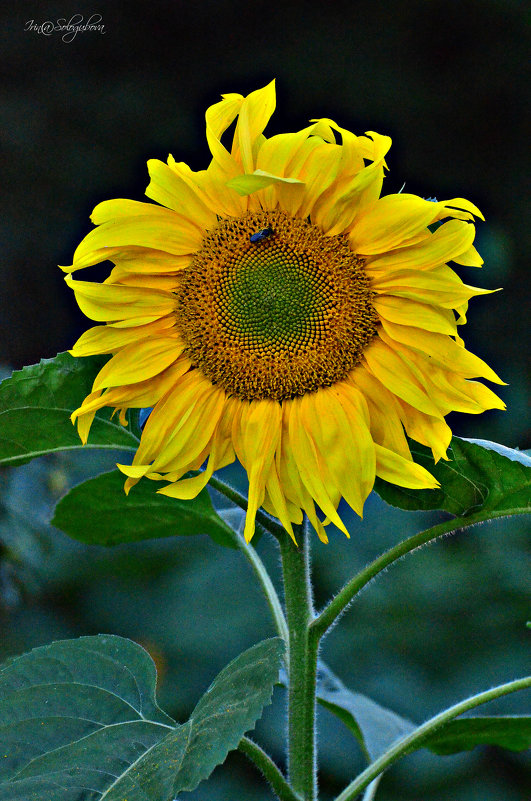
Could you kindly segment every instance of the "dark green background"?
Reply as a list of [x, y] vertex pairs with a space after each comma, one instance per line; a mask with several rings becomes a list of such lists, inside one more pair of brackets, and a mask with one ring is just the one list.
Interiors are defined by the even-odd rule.
[[[529, 171], [529, 20], [525, 4], [514, 0], [330, 3], [201, 2], [98, 4], [18, 2], [0, 11], [5, 203], [0, 303], [0, 362], [15, 368], [66, 349], [86, 327], [56, 265], [70, 263], [75, 246], [91, 227], [88, 217], [96, 203], [111, 197], [142, 198], [147, 181], [146, 158], [172, 155], [201, 170], [209, 159], [204, 137], [204, 110], [224, 92], [247, 92], [277, 77], [278, 109], [266, 134], [299, 129], [312, 117], [327, 116], [357, 133], [373, 130], [393, 136], [385, 192], [406, 190], [423, 196], [468, 197], [484, 211], [488, 222], [478, 227], [478, 246], [486, 261], [483, 271], [462, 270], [465, 280], [505, 291], [472, 301], [466, 342], [511, 384], [501, 390], [509, 411], [449, 418], [457, 433], [530, 447], [525, 376], [529, 339], [525, 303], [530, 244], [526, 193]], [[109, 631], [133, 637], [160, 655], [162, 701], [170, 711], [183, 718], [218, 670], [242, 648], [270, 634], [267, 613], [251, 575], [236, 553], [223, 551], [204, 537], [110, 550], [81, 547], [46, 526], [52, 504], [71, 482], [113, 465], [112, 459], [86, 456], [82, 459], [46, 459], [1, 475], [3, 495], [0, 523], [3, 654], [15, 653], [59, 637]], [[346, 683], [418, 721], [468, 694], [525, 673], [525, 524], [521, 521], [486, 525], [411, 556], [367, 589], [325, 645], [325, 656]], [[377, 801], [524, 801], [529, 795], [523, 757], [478, 748], [470, 754], [442, 759], [422, 755], [408, 758], [383, 780]], [[371, 497], [363, 523], [353, 520], [350, 543], [337, 536], [327, 548], [316, 542], [316, 592], [321, 602], [350, 574], [383, 549], [435, 518], [392, 511]], [[361, 764], [348, 732], [322, 712], [323, 797], [338, 791]], [[251, 768], [235, 756], [232, 773], [220, 771], [189, 799], [270, 799]], [[81, 33], [70, 43], [24, 30], [25, 24], [100, 12], [106, 33]], [[281, 752], [274, 730], [284, 723], [281, 691], [274, 707], [267, 711], [262, 729], [272, 751]], [[271, 542], [258, 546], [274, 571], [278, 562]], [[501, 712], [522, 708], [515, 696], [498, 705]]]

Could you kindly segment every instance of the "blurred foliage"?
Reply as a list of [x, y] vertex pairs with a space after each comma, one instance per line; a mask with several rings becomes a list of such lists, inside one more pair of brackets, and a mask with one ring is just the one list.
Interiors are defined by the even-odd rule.
[[[55, 504], [68, 487], [112, 466], [119, 453], [80, 452], [52, 455], [2, 473], [2, 629], [0, 659], [58, 639], [102, 632], [130, 637], [148, 649], [156, 662], [160, 678], [159, 697], [162, 708], [183, 721], [217, 672], [241, 650], [274, 633], [268, 611], [250, 568], [239, 552], [217, 546], [207, 537], [164, 539], [107, 549], [73, 541], [47, 524]], [[415, 552], [369, 585], [325, 641], [323, 656], [348, 687], [367, 695], [417, 723], [464, 696], [525, 673], [528, 662], [525, 646], [530, 634], [525, 628], [529, 565], [527, 560], [528, 528], [524, 517], [488, 523]], [[464, 801], [521, 801], [526, 780], [525, 755], [484, 747], [465, 754], [441, 758], [423, 751], [406, 758], [383, 779], [377, 797], [383, 801], [455, 801], [456, 795]], [[349, 577], [379, 553], [405, 537], [442, 519], [436, 512], [405, 513], [386, 505], [373, 493], [367, 502], [364, 522], [342, 509], [352, 535], [350, 541], [334, 530], [329, 547], [314, 540], [315, 598], [320, 605]], [[323, 800], [331, 799], [363, 765], [363, 757], [354, 737], [326, 710], [319, 711]], [[188, 796], [193, 801], [241, 797], [264, 800], [272, 798], [252, 767], [236, 754], [229, 757], [229, 769], [217, 769], [210, 780]], [[281, 763], [285, 717], [283, 690], [276, 688], [273, 706], [265, 709], [257, 734]], [[278, 585], [278, 557], [274, 542], [264, 535], [257, 547]], [[523, 696], [518, 694], [487, 706], [483, 714], [521, 713]], [[244, 478], [234, 465], [223, 472], [244, 487]]]

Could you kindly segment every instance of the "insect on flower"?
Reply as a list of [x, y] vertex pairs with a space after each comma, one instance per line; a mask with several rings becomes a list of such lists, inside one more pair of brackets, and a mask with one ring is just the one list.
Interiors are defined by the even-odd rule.
[[262, 241], [267, 238], [271, 237], [274, 233], [272, 228], [264, 228], [255, 233], [250, 235], [250, 239], [251, 243], [256, 243]]

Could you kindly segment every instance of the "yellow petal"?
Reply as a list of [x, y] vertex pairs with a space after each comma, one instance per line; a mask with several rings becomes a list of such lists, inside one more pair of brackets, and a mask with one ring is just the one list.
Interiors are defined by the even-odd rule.
[[360, 138], [336, 125], [343, 138], [342, 158], [335, 182], [321, 195], [314, 208], [313, 217], [317, 225], [330, 236], [334, 236], [347, 230], [360, 212], [378, 199], [382, 186], [385, 156], [391, 145], [391, 138], [371, 132], [374, 142], [372, 163], [364, 167]]
[[195, 497], [206, 485], [212, 476], [214, 471], [222, 468], [234, 462], [235, 455], [231, 440], [231, 431], [234, 411], [235, 399], [231, 398], [226, 400], [210, 444], [206, 446], [206, 452], [197, 458], [198, 466], [202, 464], [207, 451], [210, 451], [207, 467], [200, 475], [190, 478], [180, 478], [187, 470], [181, 470], [174, 474], [168, 473], [163, 477], [167, 480], [171, 480], [173, 483], [158, 491], [161, 494], [182, 499], [190, 499]]
[[93, 390], [142, 382], [162, 372], [178, 359], [186, 346], [179, 337], [160, 336], [134, 342], [126, 346], [108, 361], [97, 375], [93, 386]]
[[93, 327], [84, 332], [69, 352], [75, 357], [87, 356], [112, 352], [131, 343], [136, 342], [170, 328], [174, 325], [173, 317], [169, 316], [147, 324], [139, 326], [119, 329], [110, 325]]
[[74, 291], [79, 306], [85, 315], [97, 321], [140, 320], [144, 323], [153, 321], [166, 316], [174, 310], [175, 300], [171, 293], [159, 290], [103, 284], [75, 280], [69, 275], [65, 277], [67, 283]]
[[123, 474], [131, 478], [138, 480], [143, 477], [148, 473], [150, 469], [150, 465], [129, 465], [117, 464], [117, 466]]
[[377, 293], [416, 300], [446, 308], [455, 308], [472, 297], [492, 293], [500, 290], [491, 290], [474, 287], [464, 284], [454, 271], [444, 265], [428, 271], [421, 271], [402, 269], [373, 276], [372, 285]]
[[[287, 518], [293, 531], [292, 523], [299, 525], [303, 522], [303, 512], [283, 496], [283, 502], [286, 509]], [[262, 504], [262, 509], [270, 515], [281, 520], [281, 516], [278, 509], [271, 499], [267, 484], [266, 484], [264, 500]], [[292, 538], [293, 542], [298, 545], [295, 534], [292, 535], [285, 526], [284, 526]]]
[[111, 257], [115, 252], [115, 248], [123, 249], [129, 246], [136, 247], [140, 246], [177, 255], [185, 255], [196, 252], [202, 244], [202, 234], [199, 228], [190, 224], [170, 210], [152, 205], [153, 213], [118, 219], [100, 225], [86, 236], [75, 251], [73, 262], [73, 270], [81, 269]]
[[[220, 467], [218, 455], [219, 445], [214, 435], [212, 444], [212, 448], [206, 469], [202, 471], [199, 475], [193, 477], [181, 479], [157, 491], [160, 494], [184, 500], [189, 500], [195, 498], [205, 487], [212, 476], [214, 470]], [[170, 474], [165, 477], [170, 477]]]
[[448, 216], [471, 220], [472, 215], [469, 211], [461, 212], [451, 206], [452, 202], [464, 208], [473, 208], [477, 211], [476, 207], [461, 199], [455, 199], [451, 201], [431, 202], [409, 193], [387, 195], [381, 198], [356, 220], [349, 235], [353, 250], [362, 255], [373, 255], [397, 248], [407, 239], [419, 233], [433, 222]]
[[136, 274], [125, 271], [120, 267], [115, 267], [111, 272], [110, 276], [102, 283], [107, 284], [118, 284], [122, 286], [141, 287], [151, 289], [160, 289], [165, 291], [172, 292], [178, 287], [181, 281], [177, 274], [173, 275], [169, 274], [159, 275], [151, 273], [145, 274]]
[[[474, 215], [484, 221], [484, 217], [481, 211], [471, 202], [462, 198], [454, 198], [435, 205], [442, 206], [438, 214], [437, 219], [441, 219], [449, 214], [452, 216], [458, 217], [461, 219], [473, 219]], [[459, 213], [461, 209], [465, 211], [460, 213]]]
[[369, 430], [369, 414], [365, 400], [356, 388], [344, 382], [339, 382], [330, 388], [316, 393], [307, 404], [307, 408], [314, 409], [321, 424], [314, 418], [312, 433], [317, 432], [314, 438], [318, 449], [327, 463], [333, 479], [341, 495], [358, 515], [362, 518], [364, 501], [374, 486], [375, 467], [374, 443]]
[[[104, 403], [100, 405], [98, 403], [101, 391], [90, 393], [85, 400], [83, 405], [86, 405], [85, 411], [82, 411], [83, 406], [73, 412], [70, 419], [74, 425], [77, 422], [78, 433], [83, 445], [87, 443], [91, 427], [98, 408], [106, 404]], [[93, 408], [88, 408], [89, 404], [94, 404]]]
[[453, 259], [457, 263], [466, 266], [482, 267], [483, 263], [484, 263], [482, 258], [474, 246], [472, 246], [463, 253]]
[[113, 247], [104, 247], [91, 252], [83, 261], [71, 266], [59, 266], [62, 271], [69, 273], [103, 261], [109, 260], [120, 266], [125, 272], [144, 273], [160, 273], [169, 272], [174, 273], [188, 266], [193, 258], [190, 254], [178, 256], [165, 252], [137, 246], [117, 246]]
[[154, 406], [167, 392], [171, 390], [180, 377], [190, 369], [191, 363], [187, 357], [181, 356], [175, 363], [162, 372], [144, 381], [129, 385], [124, 385], [106, 389], [103, 393], [99, 390], [90, 394], [83, 402], [82, 406], [71, 415], [73, 421], [79, 416], [97, 410], [106, 406], [118, 408], [144, 408]]
[[274, 175], [297, 177], [297, 172], [300, 167], [299, 161], [302, 152], [308, 153], [303, 149], [307, 146], [310, 135], [314, 137], [314, 144], [321, 144], [329, 129], [320, 121], [295, 133], [280, 134], [266, 139], [260, 148], [257, 157], [257, 169], [270, 173]]
[[421, 329], [444, 334], [455, 335], [457, 330], [455, 320], [451, 311], [427, 304], [404, 298], [399, 299], [391, 296], [377, 295], [373, 301], [373, 305], [380, 318], [399, 324], [412, 326]]
[[336, 144], [336, 138], [333, 132], [335, 131], [340, 134], [342, 142], [340, 146], [341, 152], [341, 159], [338, 174], [338, 178], [354, 174], [364, 167], [363, 156], [370, 158], [359, 144], [362, 138], [347, 130], [342, 128], [334, 121], [328, 118], [319, 118], [311, 121], [327, 127], [325, 128], [330, 131], [330, 137], [323, 137], [327, 141], [333, 144]]
[[364, 354], [368, 369], [387, 389], [416, 408], [432, 416], [441, 417], [441, 413], [430, 398], [414, 372], [400, 354], [386, 344], [380, 339], [376, 339], [369, 345]]
[[153, 274], [176, 273], [189, 266], [194, 255], [190, 254], [178, 256], [161, 251], [157, 251], [148, 248], [130, 247], [125, 250], [117, 250], [107, 257], [117, 265], [116, 269], [120, 268], [125, 273], [127, 272], [137, 274]]
[[[267, 496], [273, 510], [272, 514], [279, 519], [284, 527], [288, 532], [296, 545], [297, 543], [293, 530], [290, 517], [290, 512], [288, 509], [288, 503], [284, 494], [277, 472], [275, 461], [273, 459], [267, 478], [265, 488]], [[302, 513], [299, 509], [299, 513], [295, 515], [295, 520], [302, 523]]]
[[376, 444], [375, 446], [376, 454], [376, 471], [378, 476], [387, 481], [399, 486], [414, 489], [433, 489], [439, 487], [439, 482], [424, 468], [420, 465], [412, 461], [407, 460], [390, 450]]
[[436, 463], [441, 459], [447, 460], [447, 451], [452, 438], [452, 432], [444, 419], [424, 414], [401, 399], [396, 399], [400, 410], [400, 416], [407, 433], [410, 438], [431, 449]]
[[289, 428], [289, 437], [295, 461], [301, 480], [312, 497], [318, 504], [328, 518], [348, 537], [349, 533], [338, 514], [331, 496], [331, 489], [323, 477], [323, 463], [320, 459], [310, 431], [308, 431], [304, 421], [304, 413], [301, 409], [302, 398], [294, 398], [290, 405]]
[[299, 171], [298, 178], [305, 182], [305, 191], [300, 201], [296, 216], [303, 218], [311, 216], [315, 204], [318, 199], [335, 180], [341, 159], [341, 147], [337, 145], [324, 143], [312, 147]]
[[412, 459], [400, 418], [400, 410], [395, 396], [386, 389], [364, 366], [360, 365], [349, 375], [349, 380], [362, 394], [367, 402], [370, 419], [370, 427], [371, 435], [374, 441], [408, 459]]
[[260, 142], [260, 137], [274, 111], [276, 103], [275, 90], [275, 81], [273, 80], [266, 86], [249, 94], [241, 104], [234, 139], [234, 144], [232, 154], [241, 164], [245, 173], [252, 173], [255, 168], [255, 164]]
[[254, 173], [238, 176], [227, 182], [227, 186], [235, 190], [239, 195], [246, 196], [272, 185], [280, 183], [300, 185], [302, 182], [294, 178], [287, 178], [270, 174], [257, 169]]
[[234, 167], [228, 175], [214, 159], [206, 170], [193, 171], [183, 162], [176, 162], [170, 154], [168, 158], [168, 165], [201, 199], [206, 206], [215, 214], [221, 216], [237, 216], [246, 210], [246, 202], [233, 191], [226, 189], [226, 180], [240, 173], [240, 167], [234, 163]]
[[272, 210], [276, 207], [278, 202], [283, 210], [294, 216], [301, 203], [304, 190], [302, 181], [299, 177], [299, 172], [307, 159], [311, 150], [327, 141], [333, 136], [328, 126], [320, 120], [312, 125], [296, 133], [282, 134], [267, 139], [261, 146], [258, 152], [256, 162], [257, 170], [273, 175], [300, 180], [300, 183], [288, 184], [276, 183], [263, 190], [260, 196], [263, 208]]
[[502, 410], [506, 408], [505, 403], [493, 392], [481, 383], [465, 379], [455, 374], [449, 376], [446, 371], [431, 364], [429, 371], [424, 372], [430, 384], [430, 396], [434, 398], [444, 414], [454, 410], [474, 414], [478, 414], [489, 409], [498, 409]]
[[147, 162], [151, 181], [146, 190], [146, 195], [150, 198], [176, 212], [203, 230], [207, 230], [217, 224], [217, 217], [205, 204], [198, 194], [194, 192], [189, 183], [185, 182], [175, 171], [161, 161], [152, 159]]
[[288, 501], [305, 512], [322, 542], [327, 543], [328, 539], [322, 523], [317, 516], [314, 501], [302, 481], [294, 458], [293, 451], [289, 435], [289, 421], [292, 403], [290, 400], [282, 402], [282, 425], [280, 446], [277, 450], [275, 461], [277, 472], [285, 495]]
[[[184, 500], [189, 500], [195, 498], [204, 489], [211, 477], [213, 471], [211, 466], [196, 476], [174, 482], [161, 489], [157, 490], [157, 494], [163, 495]], [[209, 465], [211, 464], [211, 460], [209, 460]]]
[[458, 315], [456, 322], [457, 325], [462, 325], [467, 323], [466, 315], [468, 310], [468, 301], [464, 301], [455, 307], [456, 314]]
[[232, 437], [235, 451], [239, 460], [246, 470], [249, 478], [249, 488], [248, 503], [244, 534], [246, 541], [250, 541], [254, 532], [256, 512], [264, 499], [265, 487], [280, 439], [281, 425], [281, 405], [275, 401], [262, 400], [241, 403], [234, 418]]
[[409, 347], [427, 354], [429, 358], [445, 368], [450, 372], [456, 372], [462, 374], [465, 378], [482, 377], [498, 384], [505, 384], [493, 370], [481, 359], [458, 344], [448, 336], [428, 331], [420, 331], [416, 328], [395, 324], [382, 319], [383, 328], [389, 337]]
[[105, 201], [96, 206], [91, 215], [91, 221], [99, 227], [87, 235], [76, 251], [74, 258], [74, 262], [85, 253], [83, 245], [87, 240], [98, 241], [97, 231], [111, 232], [110, 240], [100, 244], [105, 247], [111, 247], [117, 245], [135, 245], [173, 252], [171, 247], [158, 247], [144, 240], [136, 241], [128, 241], [128, 237], [122, 238], [129, 230], [134, 238], [137, 226], [154, 228], [158, 224], [168, 229], [171, 245], [172, 229], [176, 229], [181, 235], [186, 234], [191, 240], [196, 241], [202, 237], [202, 228], [186, 215], [178, 214], [167, 208], [148, 203], [125, 199], [114, 199]]
[[127, 219], [133, 217], [149, 216], [157, 212], [158, 207], [146, 202], [120, 198], [103, 201], [96, 206], [90, 216], [91, 221], [96, 225], [100, 225], [115, 221], [121, 218]]
[[420, 243], [409, 247], [396, 249], [391, 252], [376, 256], [367, 260], [365, 267], [371, 276], [377, 273], [387, 274], [396, 270], [412, 268], [416, 270], [428, 270], [452, 260], [457, 261], [460, 255], [466, 253], [474, 239], [475, 233], [475, 227], [469, 223], [458, 220], [451, 220], [438, 227], [433, 234], [429, 233]]
[[175, 382], [173, 387], [161, 400], [150, 415], [145, 425], [140, 444], [134, 459], [134, 464], [144, 464], [152, 462], [153, 471], [166, 472], [186, 467], [200, 454], [211, 439], [223, 411], [225, 396], [223, 391], [216, 388], [196, 370], [192, 370]]
[[460, 411], [470, 413], [479, 413], [492, 408], [504, 409], [505, 405], [492, 391], [483, 385], [476, 382], [467, 380], [457, 373], [450, 373], [430, 360], [422, 353], [416, 352], [411, 349], [393, 341], [382, 332], [381, 336], [415, 371], [431, 398], [442, 413], [446, 414], [452, 411]]
[[437, 213], [436, 205], [414, 195], [404, 193], [387, 195], [381, 198], [356, 220], [352, 228], [349, 236], [353, 250], [357, 253], [364, 255], [371, 255], [385, 252], [397, 247], [406, 239], [415, 235], [427, 227], [433, 220]]
[[244, 99], [242, 95], [234, 93], [223, 95], [222, 100], [208, 108], [205, 116], [207, 141], [214, 160], [218, 163], [222, 171], [228, 177], [232, 177], [240, 171], [237, 163], [221, 143], [221, 136], [234, 120], [239, 112]]

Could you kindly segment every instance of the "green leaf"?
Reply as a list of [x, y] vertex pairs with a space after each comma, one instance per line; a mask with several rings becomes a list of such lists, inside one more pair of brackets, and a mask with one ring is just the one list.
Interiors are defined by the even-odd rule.
[[450, 722], [430, 737], [422, 746], [440, 755], [447, 755], [471, 749], [478, 745], [493, 745], [515, 751], [521, 751], [531, 747], [531, 717], [501, 716], [497, 717], [474, 717], [457, 719]]
[[527, 676], [506, 683], [469, 697], [449, 707], [393, 742], [383, 754], [375, 760], [352, 781], [337, 797], [336, 801], [354, 801], [362, 791], [393, 764], [404, 756], [424, 747], [427, 742], [440, 731], [461, 715], [479, 706], [514, 692], [531, 688], [531, 677]]
[[365, 695], [348, 690], [339, 679], [321, 660], [318, 669], [317, 702], [338, 717], [352, 732], [360, 744], [369, 762], [373, 761], [388, 749], [391, 743], [414, 730], [415, 724], [380, 705]]
[[[3, 758], [0, 762], [0, 801], [51, 801], [70, 801], [100, 799], [119, 775], [124, 780], [140, 758], [171, 732], [175, 731], [175, 722], [157, 706], [155, 699], [156, 670], [153, 661], [141, 647], [128, 640], [113, 636], [98, 636], [58, 642], [39, 648], [9, 661], [0, 672], [0, 737]], [[167, 795], [132, 795], [131, 799], [159, 801]]]
[[237, 547], [232, 529], [215, 513], [207, 490], [203, 490], [194, 500], [181, 500], [161, 495], [156, 492], [157, 485], [150, 481], [139, 482], [126, 497], [123, 487], [125, 479], [121, 471], [115, 470], [88, 480], [75, 487], [57, 504], [52, 524], [73, 538], [91, 544], [110, 546], [130, 542], [176, 535], [185, 536], [205, 533], [218, 543], [233, 548]]
[[195, 789], [201, 780], [208, 777], [214, 768], [224, 761], [229, 751], [236, 748], [244, 733], [252, 728], [261, 714], [263, 707], [270, 703], [274, 685], [278, 680], [281, 659], [284, 652], [284, 641], [278, 637], [257, 644], [240, 655], [224, 668], [198, 703], [191, 716], [192, 729], [189, 742], [174, 788], [174, 792]]
[[[359, 742], [369, 762], [376, 760], [398, 739], [415, 731], [417, 725], [386, 708], [364, 695], [349, 691], [324, 663], [319, 662], [317, 697], [319, 704], [330, 711], [343, 722]], [[479, 745], [494, 745], [514, 751], [525, 750], [531, 746], [531, 717], [500, 716], [496, 717], [472, 717], [450, 720], [420, 743], [416, 748], [426, 748], [440, 755], [447, 755], [471, 749]]]
[[198, 784], [236, 747], [243, 734], [252, 727], [270, 699], [278, 671], [283, 644], [279, 639], [265, 641], [243, 653], [220, 673], [185, 725], [179, 726], [157, 706], [155, 698], [156, 672], [151, 658], [140, 646], [126, 639], [106, 635], [53, 643], [8, 661], [0, 670], [0, 738], [3, 758], [0, 762], [0, 801], [148, 801], [171, 801], [179, 791]]
[[411, 451], [415, 461], [428, 469], [442, 485], [437, 490], [414, 490], [395, 486], [378, 478], [375, 483], [375, 490], [389, 504], [408, 510], [444, 510], [458, 516], [490, 511], [510, 513], [531, 511], [531, 458], [522, 452], [482, 440], [469, 440], [453, 437], [448, 453], [449, 461], [440, 460], [435, 466], [430, 450], [411, 441]]
[[[175, 776], [181, 767], [189, 740], [192, 724], [188, 722], [182, 726], [178, 726], [138, 759], [127, 771], [123, 773], [123, 759], [115, 768], [116, 779], [101, 797], [105, 801], [166, 801], [174, 798]], [[105, 751], [106, 758], [113, 757], [113, 747], [111, 743]], [[94, 771], [94, 763], [91, 756], [91, 762], [86, 765]], [[96, 762], [98, 773], [101, 769], [101, 763]], [[83, 757], [85, 757], [86, 751], [83, 743]]]
[[[24, 463], [37, 456], [66, 449], [79, 449], [83, 447], [76, 430], [70, 420], [71, 413], [80, 406], [84, 398], [91, 392], [93, 380], [106, 359], [99, 357], [77, 359], [66, 353], [60, 353], [53, 359], [42, 360], [39, 364], [25, 367], [0, 383], [0, 465], [12, 466]], [[120, 425], [117, 418], [110, 419], [110, 409], [103, 409], [97, 413], [92, 426], [87, 447], [98, 448], [136, 450], [139, 439], [129, 430]]]

